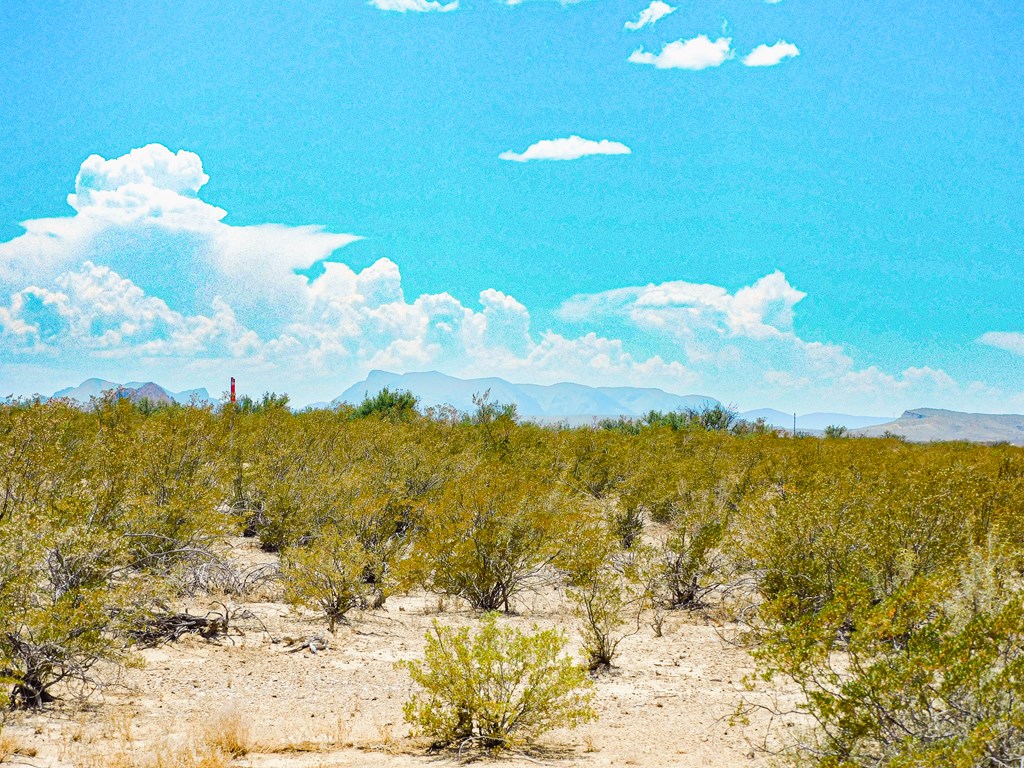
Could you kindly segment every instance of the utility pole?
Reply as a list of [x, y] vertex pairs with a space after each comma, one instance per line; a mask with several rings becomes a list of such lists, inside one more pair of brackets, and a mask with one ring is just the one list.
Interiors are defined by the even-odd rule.
[[793, 415], [793, 436], [796, 437], [797, 435], [797, 416], [795, 412]]

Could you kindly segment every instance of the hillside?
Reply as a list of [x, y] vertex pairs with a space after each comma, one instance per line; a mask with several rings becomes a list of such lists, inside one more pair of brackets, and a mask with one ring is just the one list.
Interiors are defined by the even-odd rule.
[[887, 433], [903, 437], [912, 442], [953, 441], [965, 441], [987, 443], [1005, 442], [1017, 445], [1024, 445], [1024, 415], [963, 413], [949, 410], [926, 408], [906, 410], [899, 419], [880, 425], [854, 430], [852, 434], [871, 437], [877, 437]]

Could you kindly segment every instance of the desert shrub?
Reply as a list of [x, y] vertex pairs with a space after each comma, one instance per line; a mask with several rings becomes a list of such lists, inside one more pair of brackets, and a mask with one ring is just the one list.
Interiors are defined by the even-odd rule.
[[563, 482], [577, 493], [596, 499], [604, 499], [612, 496], [624, 482], [633, 468], [627, 440], [623, 435], [605, 430], [581, 429], [562, 432], [558, 436], [555, 460], [561, 469]]
[[88, 420], [85, 415], [65, 402], [56, 400], [46, 403], [19, 403], [0, 407], [0, 523], [16, 520], [18, 524], [27, 524], [25, 516], [37, 514], [52, 507], [55, 501], [82, 480], [84, 473], [83, 444], [88, 438]]
[[568, 543], [563, 535], [573, 520], [573, 506], [554, 484], [502, 462], [483, 462], [448, 481], [423, 523], [424, 528], [417, 541], [416, 554], [425, 588], [436, 593], [463, 598], [478, 609], [511, 611], [512, 601], [524, 591], [541, 582]]
[[963, 768], [1016, 764], [1024, 752], [1024, 597], [1006, 593], [978, 608], [971, 601], [950, 600], [952, 578], [920, 578], [876, 604], [862, 585], [844, 584], [824, 609], [774, 635], [755, 652], [770, 677], [780, 673], [797, 683], [805, 698], [798, 709], [809, 715], [818, 726], [790, 745], [793, 764], [834, 768], [936, 766]]
[[137, 493], [134, 513], [122, 524], [126, 534], [133, 537], [132, 548], [135, 555], [148, 569], [159, 568], [163, 570], [184, 559], [206, 555], [215, 542], [238, 530], [240, 521], [220, 508], [230, 494], [229, 462], [223, 460], [220, 449], [223, 435], [216, 418], [208, 408], [165, 406], [138, 423], [134, 444], [130, 443], [137, 466]]
[[356, 408], [353, 415], [360, 418], [375, 416], [392, 421], [407, 421], [417, 415], [416, 407], [418, 400], [411, 392], [402, 390], [391, 390], [386, 387], [372, 397], [368, 395], [363, 400]]
[[649, 553], [636, 551], [625, 554], [608, 551], [591, 569], [575, 574], [572, 586], [567, 590], [583, 641], [589, 671], [596, 672], [612, 668], [621, 641], [639, 632], [642, 612], [648, 603], [647, 583], [644, 577], [645, 560], [649, 560]]
[[370, 589], [363, 578], [369, 559], [355, 538], [327, 528], [309, 545], [290, 548], [282, 553], [280, 578], [283, 583], [286, 601], [319, 610], [328, 621], [330, 631], [334, 634], [338, 621], [344, 620], [347, 613], [353, 609], [365, 605]]
[[660, 574], [671, 608], [691, 609], [700, 607], [708, 594], [723, 585], [729, 579], [730, 563], [722, 548], [728, 530], [729, 514], [721, 504], [712, 499], [704, 499], [699, 507], [680, 510], [674, 515], [667, 531], [660, 541]]
[[596, 717], [592, 704], [592, 685], [583, 669], [563, 653], [567, 638], [558, 630], [546, 630], [525, 634], [514, 628], [500, 628], [493, 613], [484, 618], [473, 637], [467, 628], [455, 629], [435, 623], [432, 631], [427, 633], [423, 662], [403, 662], [418, 690], [404, 706], [404, 717], [418, 733], [434, 738], [436, 746], [476, 747], [496, 751], [526, 745], [553, 728], [575, 727]]
[[128, 642], [122, 639], [124, 631], [152, 601], [159, 586], [132, 578], [116, 556], [116, 542], [81, 529], [66, 531], [0, 531], [0, 548], [3, 552], [0, 616], [0, 668], [3, 678], [11, 683], [10, 700], [15, 707], [38, 708], [55, 699], [52, 690], [58, 683], [76, 683], [86, 693], [101, 683], [94, 670], [102, 662], [122, 663], [128, 659]]
[[758, 574], [760, 591], [775, 619], [786, 622], [821, 609], [831, 599], [840, 583], [854, 581], [867, 586], [875, 602], [892, 595], [916, 577], [937, 573], [960, 563], [972, 546], [983, 541], [996, 527], [991, 515], [986, 514], [988, 481], [978, 472], [979, 468], [939, 449], [919, 450], [897, 444], [895, 450], [879, 442], [861, 448], [862, 441], [837, 441], [818, 442], [822, 456], [814, 465], [791, 469], [789, 475], [746, 496], [740, 517], [742, 546], [749, 566]]
[[347, 478], [355, 459], [353, 447], [356, 431], [345, 415], [327, 411], [316, 411], [294, 414], [281, 409], [272, 409], [249, 416], [237, 423], [244, 461], [243, 495], [250, 511], [245, 532], [259, 538], [262, 548], [275, 551], [307, 541], [342, 509], [351, 490]]

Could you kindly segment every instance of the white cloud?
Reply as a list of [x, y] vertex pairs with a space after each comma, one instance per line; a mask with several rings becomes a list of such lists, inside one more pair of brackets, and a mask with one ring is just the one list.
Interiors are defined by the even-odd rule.
[[994, 331], [983, 334], [978, 340], [979, 343], [1001, 349], [1012, 353], [1018, 355], [1024, 356], [1024, 333], [1014, 332], [998, 332]]
[[771, 46], [764, 44], [758, 46], [742, 60], [743, 64], [749, 67], [757, 67], [774, 66], [786, 59], [798, 56], [800, 52], [796, 45], [781, 40]]
[[32, 220], [21, 224], [27, 232], [11, 241], [0, 243], [0, 287], [7, 285], [16, 290], [28, 284], [46, 285], [88, 260], [130, 277], [144, 290], [167, 300], [185, 298], [182, 275], [190, 275], [198, 293], [189, 296], [191, 310], [209, 306], [214, 296], [222, 296], [250, 324], [271, 331], [286, 322], [295, 304], [304, 302], [307, 280], [294, 272], [322, 261], [340, 248], [361, 238], [351, 235], [325, 232], [321, 227], [287, 227], [278, 225], [228, 226], [222, 221], [227, 212], [200, 199], [197, 194], [208, 179], [198, 156], [188, 151], [175, 153], [155, 143], [108, 161], [94, 154], [84, 162], [76, 180], [76, 192], [67, 198], [76, 214], [71, 217]]
[[807, 295], [789, 284], [783, 273], [777, 271], [732, 294], [720, 286], [675, 281], [635, 288], [623, 288], [596, 294], [574, 296], [563, 304], [559, 311], [560, 318], [571, 321], [592, 320], [617, 314], [628, 317], [636, 325], [653, 329], [663, 329], [676, 336], [692, 337], [705, 330], [714, 330], [721, 335], [757, 339], [779, 336], [792, 330], [793, 307]]
[[677, 41], [665, 44], [659, 54], [645, 52], [642, 47], [631, 54], [628, 60], [633, 63], [653, 65], [660, 69], [676, 69], [699, 70], [719, 66], [734, 56], [731, 46], [731, 38], [721, 37], [714, 41], [710, 40], [705, 34], [691, 39]]
[[624, 25], [625, 29], [635, 31], [649, 25], [653, 25], [659, 20], [672, 13], [678, 9], [660, 0], [654, 0], [649, 6], [640, 12], [638, 19], [635, 21], [627, 21]]
[[964, 410], [968, 403], [981, 403], [996, 391], [980, 382], [958, 383], [942, 370], [913, 366], [894, 374], [872, 366], [861, 369], [840, 345], [801, 338], [794, 326], [796, 307], [807, 295], [790, 284], [783, 273], [776, 271], [734, 291], [715, 285], [675, 281], [574, 296], [561, 305], [556, 315], [565, 322], [602, 327], [608, 335], [628, 338], [639, 333], [648, 345], [655, 345], [664, 359], [685, 361], [688, 370], [697, 375], [702, 391], [739, 400], [749, 407], [768, 404], [810, 410], [841, 407], [855, 413], [894, 416], [904, 408], [928, 404]]
[[458, 0], [443, 4], [434, 0], [370, 0], [369, 4], [381, 10], [399, 12], [404, 13], [408, 11], [417, 12], [447, 12], [456, 10], [460, 7]]
[[[571, 297], [557, 313], [570, 330], [537, 327], [527, 306], [504, 291], [489, 287], [467, 305], [446, 292], [407, 296], [399, 266], [386, 257], [359, 271], [335, 259], [334, 251], [358, 238], [307, 227], [272, 225], [237, 227], [223, 223], [224, 212], [198, 197], [207, 179], [198, 156], [153, 145], [116, 159], [88, 158], [77, 178], [73, 216], [25, 222], [25, 234], [0, 244], [0, 361], [5, 389], [49, 390], [96, 374], [112, 380], [154, 379], [175, 389], [216, 384], [236, 375], [255, 391], [289, 391], [299, 402], [333, 397], [372, 368], [443, 371], [458, 376], [502, 376], [519, 381], [656, 386], [675, 392], [699, 391], [750, 405], [833, 407], [888, 416], [892, 410], [928, 404], [963, 409], [1014, 400], [980, 382], [957, 383], [942, 371], [920, 365], [894, 374], [875, 367], [860, 368], [839, 344], [801, 338], [796, 329], [797, 308], [806, 295], [776, 271], [735, 290], [716, 285], [675, 281]], [[978, 341], [1024, 354], [1024, 334], [991, 333]], [[294, 272], [320, 262], [323, 272], [312, 281]]]
[[[207, 179], [198, 156], [153, 145], [112, 160], [91, 156], [83, 165], [72, 197], [74, 216], [25, 222], [26, 233], [0, 245], [0, 297], [0, 346], [6, 379], [13, 370], [31, 371], [40, 381], [66, 369], [83, 378], [119, 366], [124, 378], [155, 379], [190, 387], [230, 370], [275, 390], [330, 397], [372, 368], [434, 368], [461, 375], [504, 375], [533, 380], [589, 379], [602, 384], [604, 374], [639, 383], [656, 380], [675, 389], [693, 377], [681, 363], [631, 355], [620, 342], [589, 331], [576, 339], [534, 329], [526, 306], [495, 288], [480, 292], [478, 305], [466, 306], [446, 292], [406, 297], [398, 265], [385, 258], [360, 271], [327, 257], [358, 237], [325, 232], [319, 227], [231, 226], [223, 223], [224, 211], [198, 198]], [[324, 271], [312, 281], [294, 272], [320, 262]]]
[[522, 162], [537, 160], [573, 160], [592, 155], [626, 155], [631, 154], [630, 148], [619, 142], [606, 140], [596, 141], [585, 139], [579, 136], [574, 135], [567, 138], [538, 141], [519, 154], [510, 150], [500, 154], [499, 158], [503, 160]]

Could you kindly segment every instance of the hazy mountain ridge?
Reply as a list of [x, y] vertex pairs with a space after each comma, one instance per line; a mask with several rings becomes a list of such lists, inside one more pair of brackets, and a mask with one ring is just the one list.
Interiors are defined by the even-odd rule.
[[[655, 388], [617, 387], [595, 387], [567, 382], [550, 385], [516, 384], [497, 377], [462, 379], [437, 372], [395, 373], [375, 370], [330, 402], [315, 403], [306, 408], [330, 408], [342, 403], [356, 404], [386, 388], [411, 391], [419, 400], [421, 408], [449, 405], [467, 413], [475, 408], [471, 397], [490, 389], [491, 402], [515, 404], [521, 417], [543, 423], [565, 422], [571, 425], [587, 425], [600, 418], [641, 418], [652, 410], [664, 412], [721, 405], [720, 401], [707, 395], [678, 395]], [[987, 443], [1003, 442], [1024, 446], [1024, 415], [969, 413], [933, 408], [917, 408], [906, 411], [897, 419], [826, 412], [815, 412], [797, 416], [797, 431], [818, 435], [829, 425], [845, 426], [851, 436], [878, 437], [888, 434], [899, 436], [913, 442], [960, 441]], [[120, 383], [92, 377], [75, 386], [58, 390], [51, 397], [70, 399], [83, 405], [111, 390], [121, 397], [160, 403], [215, 404], [206, 387], [173, 392], [153, 381]], [[793, 427], [793, 415], [770, 407], [738, 413], [739, 418], [752, 422], [761, 417], [774, 428], [790, 431]]]
[[[796, 416], [796, 431], [819, 432], [832, 425], [845, 427], [850, 430], [869, 427], [893, 422], [892, 417], [866, 416], [825, 412], [815, 412]], [[763, 408], [740, 413], [739, 417], [747, 421], [753, 422], [762, 417], [771, 426], [789, 431], [793, 430], [793, 414], [770, 408]]]
[[899, 419], [880, 425], [854, 430], [851, 434], [869, 437], [879, 437], [886, 433], [903, 437], [912, 442], [957, 441], [992, 443], [1005, 442], [1024, 447], [1024, 415], [965, 413], [943, 409], [917, 408], [905, 411]]
[[359, 404], [367, 395], [373, 396], [384, 388], [408, 390], [418, 397], [423, 408], [449, 405], [466, 412], [473, 410], [472, 396], [490, 390], [491, 401], [516, 404], [520, 416], [527, 418], [573, 420], [624, 416], [640, 417], [652, 410], [671, 411], [689, 407], [698, 408], [720, 404], [717, 399], [703, 395], [676, 395], [652, 388], [614, 387], [595, 387], [567, 382], [550, 385], [515, 384], [500, 378], [461, 379], [436, 372], [398, 374], [372, 370], [366, 379], [346, 389], [333, 403]]
[[65, 398], [86, 405], [92, 397], [101, 397], [105, 392], [115, 391], [118, 397], [122, 397], [137, 401], [145, 399], [155, 403], [173, 403], [188, 404], [194, 401], [204, 405], [213, 402], [206, 388], [195, 388], [177, 392], [173, 392], [154, 382], [129, 382], [122, 384], [97, 378], [89, 378], [76, 387], [68, 387], [53, 393], [52, 398]]

